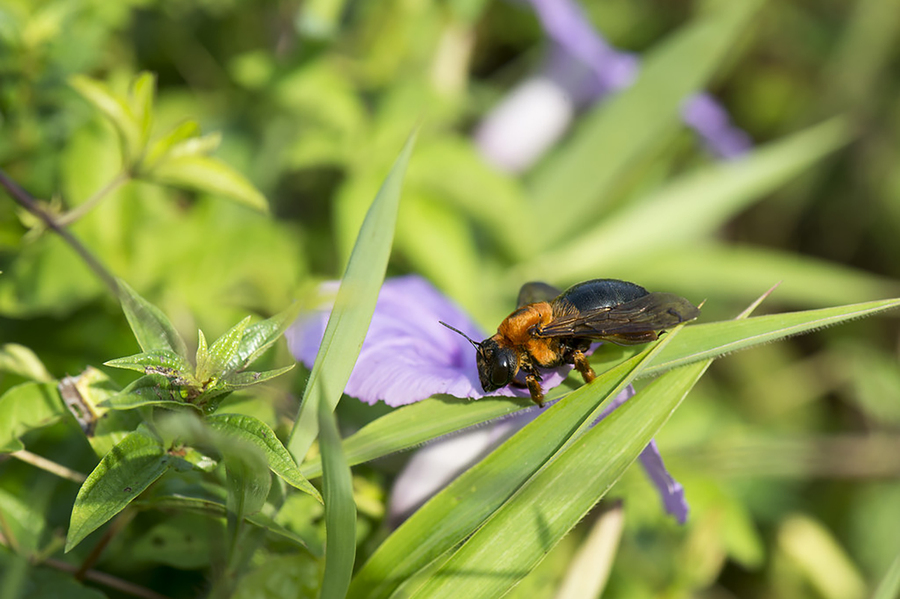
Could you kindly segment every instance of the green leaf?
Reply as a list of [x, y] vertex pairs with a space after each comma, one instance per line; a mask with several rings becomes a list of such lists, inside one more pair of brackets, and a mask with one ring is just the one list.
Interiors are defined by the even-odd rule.
[[342, 395], [366, 335], [387, 265], [397, 216], [403, 177], [416, 137], [414, 132], [408, 140], [374, 200], [366, 216], [347, 266], [314, 364], [302, 400], [300, 410], [287, 446], [295, 459], [302, 460], [314, 441], [318, 431], [318, 404], [325, 401], [332, 411]]
[[[871, 302], [857, 305], [762, 316], [739, 321], [732, 320], [712, 323], [690, 324], [648, 364], [639, 376], [653, 376], [704, 359], [720, 357], [735, 352], [857, 318], [871, 315], [900, 306], [900, 299]], [[486, 397], [476, 401], [437, 396], [395, 410], [368, 424], [343, 442], [348, 463], [354, 465], [418, 446], [432, 439], [501, 417], [531, 406], [530, 401], [496, 397]], [[591, 363], [598, 372], [609, 369], [640, 352], [643, 348], [606, 345], [598, 349], [591, 358]], [[301, 472], [310, 479], [321, 475], [321, 463], [316, 459], [301, 465]], [[562, 386], [548, 392], [548, 399], [554, 399], [569, 393], [569, 388]]]
[[183, 142], [194, 139], [200, 135], [200, 127], [197, 122], [191, 120], [180, 124], [158, 139], [151, 145], [144, 160], [142, 161], [141, 172], [144, 173], [151, 171], [154, 165], [167, 154], [173, 151], [175, 147]]
[[42, 362], [32, 350], [22, 345], [14, 343], [7, 343], [0, 346], [0, 371], [12, 374], [35, 381], [47, 383], [54, 380]]
[[321, 502], [322, 498], [318, 491], [304, 478], [296, 464], [288, 452], [268, 425], [257, 419], [250, 416], [231, 414], [216, 414], [206, 418], [205, 421], [212, 430], [217, 431], [227, 437], [239, 439], [259, 449], [265, 457], [269, 468], [286, 482], [292, 486], [311, 495]]
[[111, 360], [103, 364], [107, 366], [137, 371], [146, 374], [160, 374], [170, 378], [182, 378], [193, 377], [193, 369], [187, 360], [173, 351], [166, 349], [159, 349], [144, 352], [130, 356]]
[[297, 317], [302, 305], [298, 302], [294, 302], [289, 308], [270, 318], [247, 327], [242, 338], [237, 352], [240, 360], [238, 366], [233, 370], [242, 370], [251, 364], [280, 338]]
[[260, 372], [250, 371], [239, 372], [228, 375], [221, 380], [224, 385], [224, 388], [229, 390], [246, 387], [265, 382], [274, 378], [292, 369], [294, 364], [274, 370]]
[[163, 312], [136, 293], [127, 283], [119, 279], [119, 298], [130, 326], [141, 348], [145, 352], [158, 349], [168, 349], [187, 359], [186, 344]]
[[187, 391], [185, 385], [180, 385], [174, 380], [160, 374], [149, 374], [141, 377], [130, 384], [119, 393], [108, 398], [99, 404], [103, 407], [116, 410], [127, 410], [150, 405], [155, 405], [176, 408], [187, 406], [196, 407], [185, 401]]
[[[501, 596], [536, 566], [544, 556], [599, 501], [635, 460], [711, 363], [707, 361], [662, 376], [606, 417], [543, 469], [537, 472], [517, 493], [514, 501], [508, 501], [417, 589], [411, 597], [443, 597], [492, 598]], [[573, 393], [572, 401], [594, 402], [595, 386], [587, 385]], [[472, 572], [470, 576], [453, 576], [453, 572]]]
[[897, 599], [900, 595], [900, 555], [894, 561], [879, 584], [871, 599]]
[[[541, 236], [528, 236], [528, 244], [538, 243], [532, 255], [539, 255], [542, 249], [553, 246], [567, 235], [583, 226], [585, 218], [603, 211], [602, 198], [612, 197], [615, 185], [636, 161], [660, 145], [680, 125], [683, 102], [692, 94], [702, 89], [740, 35], [759, 5], [757, 0], [726, 5], [685, 27], [647, 54], [635, 83], [600, 105], [578, 124], [571, 141], [558, 151], [533, 180], [531, 185], [535, 214], [553, 214], [541, 224]], [[564, 198], [566, 210], [558, 210], [559, 202]]]
[[158, 440], [140, 428], [126, 437], [103, 458], [81, 487], [76, 497], [71, 516], [65, 551], [70, 551], [88, 535], [121, 511], [169, 468], [171, 458]]
[[23, 449], [24, 445], [19, 441], [20, 437], [29, 431], [44, 427], [59, 421], [65, 414], [65, 406], [61, 400], [55, 384], [49, 383], [28, 382], [12, 387], [0, 397], [0, 453], [9, 453]]
[[319, 407], [320, 444], [324, 469], [323, 490], [325, 501], [326, 536], [325, 569], [320, 597], [324, 599], [342, 599], [346, 597], [355, 560], [356, 544], [356, 522], [357, 512], [353, 494], [351, 472], [344, 456], [335, 416], [330, 407], [324, 402], [320, 402]]
[[263, 213], [268, 213], [268, 202], [259, 190], [242, 175], [220, 160], [208, 156], [185, 154], [163, 157], [151, 170], [143, 175], [147, 180], [160, 184], [186, 188], [205, 193], [226, 197], [248, 207]]
[[376, 551], [354, 578], [348, 596], [372, 598], [387, 597], [406, 579], [470, 535], [526, 481], [547, 463], [567, 443], [592, 423], [606, 401], [625, 389], [649, 358], [657, 353], [667, 342], [665, 337], [643, 353], [598, 376], [590, 385], [586, 385], [550, 407], [537, 419], [527, 425], [486, 458], [462, 474], [403, 523]]
[[[552, 273], [555, 280], [577, 280], [590, 277], [607, 269], [608, 265], [639, 260], [643, 256], [689, 242], [719, 230], [722, 225], [753, 202], [764, 197], [825, 156], [848, 142], [850, 133], [844, 120], [835, 119], [759, 148], [750, 155], [739, 160], [716, 164], [698, 172], [690, 174], [600, 220], [599, 224], [557, 248], [537, 255], [534, 262], [518, 272], [519, 280], [528, 280]], [[640, 232], [640, 243], [634, 243], [636, 230]]]
[[112, 124], [120, 137], [122, 145], [123, 162], [129, 169], [142, 153], [142, 129], [143, 123], [139, 121], [126, 101], [114, 93], [105, 85], [93, 79], [80, 75], [75, 75], [69, 79], [70, 85], [108, 119]]
[[153, 121], [153, 109], [156, 87], [156, 78], [154, 74], [147, 72], [141, 72], [131, 86], [130, 101], [131, 111], [135, 116], [136, 123], [139, 125], [141, 154], [143, 154], [149, 139]]
[[[264, 506], [271, 487], [271, 475], [265, 467], [265, 461], [261, 453], [254, 447], [237, 449], [223, 446], [223, 461], [226, 467], [226, 485], [228, 492], [227, 504], [228, 512], [236, 518], [238, 522], [250, 515], [258, 513]], [[235, 535], [231, 538], [236, 540], [239, 527], [235, 526]]]
[[247, 316], [218, 339], [213, 344], [204, 355], [202, 360], [198, 349], [196, 377], [199, 381], [206, 381], [212, 377], [220, 378], [229, 374], [235, 370], [240, 362], [238, 351], [244, 332], [251, 318]]

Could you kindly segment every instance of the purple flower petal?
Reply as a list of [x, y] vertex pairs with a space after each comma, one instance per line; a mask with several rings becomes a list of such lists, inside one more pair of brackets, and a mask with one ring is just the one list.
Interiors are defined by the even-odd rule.
[[[371, 405], [380, 399], [392, 406], [404, 405], [438, 394], [446, 394], [458, 397], [477, 398], [485, 396], [478, 378], [474, 348], [463, 337], [439, 324], [443, 320], [477, 341], [486, 337], [465, 313], [422, 278], [415, 276], [386, 279], [381, 290], [367, 335], [356, 364], [344, 392]], [[307, 367], [312, 367], [327, 324], [331, 305], [302, 316], [287, 330], [286, 337], [292, 354]], [[572, 368], [568, 367], [544, 374], [544, 390], [558, 386]], [[528, 397], [528, 390], [506, 387], [490, 394], [523, 397]], [[336, 283], [331, 283], [325, 289], [336, 289]]]
[[689, 507], [685, 498], [683, 486], [675, 480], [666, 469], [655, 441], [653, 439], [639, 456], [642, 465], [656, 487], [662, 498], [666, 511], [677, 519], [680, 524], [685, 524], [689, 513]]
[[[512, 172], [522, 172], [536, 162], [567, 130], [576, 109], [589, 105], [617, 90], [631, 85], [636, 78], [640, 67], [639, 58], [630, 53], [617, 50], [608, 44], [588, 20], [581, 7], [575, 0], [528, 0], [547, 35], [553, 43], [540, 75], [529, 79], [515, 89], [485, 117], [475, 134], [476, 142], [487, 160], [500, 169]], [[744, 131], [731, 125], [726, 111], [708, 94], [698, 94], [685, 102], [682, 120], [696, 131], [708, 149], [721, 158], [732, 159], [741, 156], [752, 147], [752, 141]]]

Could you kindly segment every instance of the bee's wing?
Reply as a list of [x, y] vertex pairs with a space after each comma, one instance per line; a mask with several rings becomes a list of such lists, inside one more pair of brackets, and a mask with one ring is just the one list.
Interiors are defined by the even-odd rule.
[[520, 290], [517, 301], [517, 309], [527, 304], [541, 302], [549, 302], [559, 296], [561, 291], [554, 286], [541, 282], [533, 281], [524, 284]]
[[562, 302], [554, 303], [554, 318], [547, 324], [542, 327], [536, 337], [581, 337], [598, 339], [613, 336], [657, 332], [696, 318], [699, 314], [699, 309], [682, 297], [667, 293], [651, 293], [637, 299], [615, 306], [586, 311], [580, 311]]

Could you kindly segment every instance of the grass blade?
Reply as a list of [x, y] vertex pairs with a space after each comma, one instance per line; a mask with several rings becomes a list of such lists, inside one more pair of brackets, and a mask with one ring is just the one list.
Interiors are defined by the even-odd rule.
[[300, 410], [288, 443], [288, 448], [297, 462], [301, 461], [312, 444], [318, 432], [318, 404], [325, 401], [332, 411], [342, 394], [362, 346], [384, 276], [391, 247], [398, 209], [402, 182], [416, 137], [414, 132], [405, 145], [368, 211], [347, 266], [325, 332], [302, 399]]

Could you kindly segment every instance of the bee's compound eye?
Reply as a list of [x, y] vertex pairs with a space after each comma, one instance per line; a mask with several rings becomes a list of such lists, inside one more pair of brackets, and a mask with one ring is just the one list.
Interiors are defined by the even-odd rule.
[[491, 366], [491, 382], [499, 388], [508, 384], [512, 378], [513, 368], [512, 357], [508, 351], [499, 351], [494, 357]]

